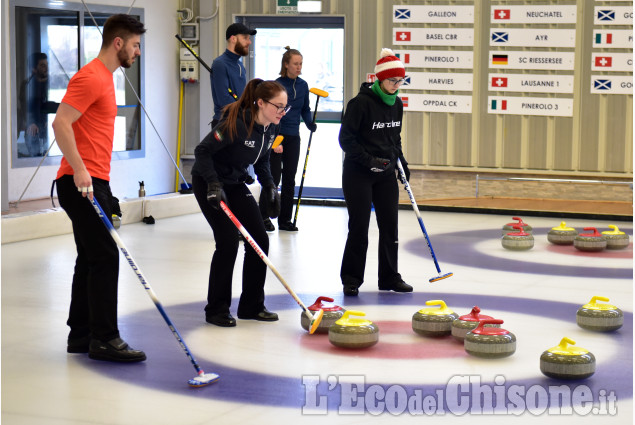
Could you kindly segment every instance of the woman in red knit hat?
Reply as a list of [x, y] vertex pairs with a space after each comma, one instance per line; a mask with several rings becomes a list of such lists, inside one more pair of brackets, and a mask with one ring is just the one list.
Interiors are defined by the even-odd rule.
[[410, 173], [403, 155], [400, 136], [404, 104], [398, 96], [398, 89], [404, 81], [405, 69], [403, 64], [390, 49], [382, 49], [381, 56], [375, 67], [376, 81], [372, 83], [363, 83], [357, 96], [348, 103], [342, 122], [339, 138], [340, 145], [345, 153], [343, 168], [342, 185], [349, 217], [347, 237], [340, 274], [345, 295], [356, 296], [363, 282], [368, 244], [368, 232], [372, 205], [374, 206], [379, 232], [378, 273], [378, 286], [380, 290], [400, 292], [412, 292], [412, 287], [403, 281], [398, 271], [398, 185], [396, 175], [396, 161], [400, 159], [408, 179]]

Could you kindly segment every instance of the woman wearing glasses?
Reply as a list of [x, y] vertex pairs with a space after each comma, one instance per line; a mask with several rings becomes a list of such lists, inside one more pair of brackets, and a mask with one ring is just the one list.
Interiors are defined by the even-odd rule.
[[[292, 223], [291, 219], [294, 200], [295, 179], [300, 153], [300, 134], [299, 129], [301, 117], [310, 132], [316, 131], [316, 125], [313, 121], [309, 104], [309, 88], [307, 82], [300, 77], [303, 61], [303, 57], [297, 49], [291, 49], [287, 46], [282, 58], [280, 76], [276, 81], [282, 84], [286, 89], [289, 99], [289, 103], [292, 107], [290, 111], [280, 122], [280, 132], [284, 137], [282, 144], [273, 150], [270, 159], [271, 170], [275, 185], [279, 184], [282, 176], [281, 195], [281, 208], [278, 223], [279, 230], [296, 232], [298, 228]], [[271, 222], [265, 219], [265, 225], [269, 225], [268, 231], [276, 230]]]
[[404, 81], [405, 73], [404, 65], [390, 49], [382, 49], [381, 56], [375, 67], [376, 81], [372, 83], [363, 83], [357, 96], [349, 102], [343, 119], [339, 136], [340, 145], [345, 153], [343, 166], [342, 185], [348, 212], [348, 235], [343, 256], [340, 274], [345, 295], [356, 296], [363, 282], [368, 244], [368, 232], [372, 205], [375, 211], [379, 233], [378, 284], [380, 290], [400, 292], [412, 292], [412, 287], [403, 281], [398, 271], [398, 185], [396, 177], [396, 161], [400, 159], [408, 179], [410, 174], [402, 152], [400, 135], [404, 105], [398, 95], [398, 89]]
[[[235, 227], [220, 207], [221, 200], [225, 202], [263, 251], [268, 252], [269, 242], [260, 210], [266, 210], [269, 217], [277, 217], [280, 207], [280, 200], [270, 172], [269, 161], [270, 149], [279, 131], [279, 121], [288, 110], [286, 90], [278, 82], [256, 79], [249, 81], [239, 100], [224, 107], [220, 121], [195, 149], [195, 162], [192, 169], [192, 183], [195, 196], [202, 211], [213, 231], [216, 248], [211, 262], [207, 303], [205, 309], [206, 321], [218, 326], [231, 327], [237, 323], [230, 313], [233, 270], [238, 251], [239, 237]], [[245, 244], [245, 253], [242, 277], [242, 291], [237, 310], [237, 318], [264, 321], [278, 321], [278, 315], [267, 310], [264, 304], [264, 289], [266, 266], [253, 249]], [[247, 166], [252, 165], [262, 188], [259, 207], [245, 182], [249, 177]]]

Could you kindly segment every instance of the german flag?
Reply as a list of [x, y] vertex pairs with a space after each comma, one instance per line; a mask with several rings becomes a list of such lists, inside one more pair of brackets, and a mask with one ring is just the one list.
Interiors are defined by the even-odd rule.
[[494, 54], [492, 57], [492, 64], [495, 65], [508, 65], [508, 55], [506, 54]]

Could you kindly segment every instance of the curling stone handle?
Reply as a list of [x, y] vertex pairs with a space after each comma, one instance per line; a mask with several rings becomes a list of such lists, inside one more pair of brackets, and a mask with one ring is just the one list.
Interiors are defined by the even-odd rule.
[[360, 311], [346, 310], [343, 314], [341, 318], [342, 319], [346, 319], [350, 317], [351, 316], [366, 316], [366, 314], [365, 313]]
[[558, 347], [563, 350], [567, 350], [567, 345], [575, 345], [576, 343], [577, 342], [567, 337], [563, 337], [561, 341], [560, 342]]
[[319, 302], [320, 306], [323, 301], [330, 302], [330, 303], [334, 302], [334, 299], [329, 297], [323, 296], [321, 296], [317, 298], [316, 303], [317, 305]]
[[426, 305], [435, 306], [435, 305], [439, 305], [441, 309], [446, 309], [447, 307], [446, 303], [442, 300], [428, 300], [427, 302], [426, 300]]
[[478, 306], [474, 306], [469, 314], [474, 318], [477, 320], [479, 319], [479, 314], [481, 311], [479, 307]]
[[602, 235], [598, 232], [597, 228], [593, 227], [586, 227], [585, 226], [584, 231], [593, 231], [593, 234], [588, 236], [593, 236], [597, 237]]
[[517, 224], [519, 224], [523, 223], [522, 218], [518, 217], [512, 217], [513, 220], [517, 220], [519, 223]]
[[600, 296], [593, 296], [589, 304], [596, 304], [597, 302], [598, 301], [609, 302], [610, 299], [608, 297]]
[[482, 329], [485, 325], [492, 324], [499, 324], [499, 325], [504, 323], [504, 321], [500, 319], [480, 319], [478, 324], [477, 329]]

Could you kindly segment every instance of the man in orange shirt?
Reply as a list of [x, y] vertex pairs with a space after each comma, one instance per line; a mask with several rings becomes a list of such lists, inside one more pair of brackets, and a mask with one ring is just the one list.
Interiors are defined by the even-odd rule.
[[111, 218], [112, 196], [109, 184], [115, 120], [117, 109], [113, 79], [113, 73], [120, 67], [129, 68], [140, 54], [141, 35], [146, 31], [142, 23], [128, 15], [121, 14], [111, 16], [104, 24], [101, 49], [97, 57], [78, 71], [70, 81], [65, 95], [57, 111], [53, 126], [57, 142], [64, 156], [61, 162], [56, 181], [60, 205], [64, 208], [72, 223], [77, 255], [72, 285], [72, 295], [67, 324], [70, 328], [67, 345], [67, 353], [88, 353], [90, 358], [118, 362], [137, 362], [147, 359], [143, 351], [133, 349], [120, 337], [117, 321], [117, 300], [119, 257], [117, 246], [86, 197], [91, 199], [95, 196], [107, 215]]

